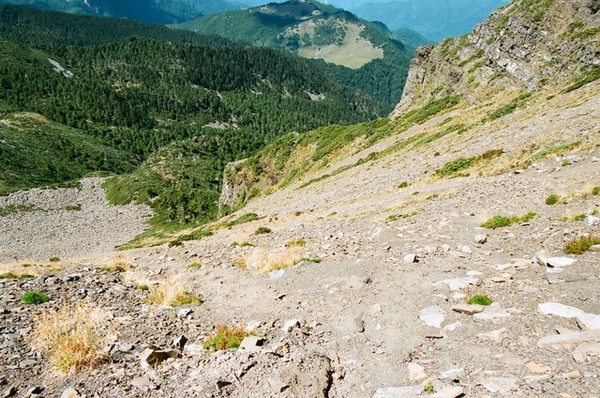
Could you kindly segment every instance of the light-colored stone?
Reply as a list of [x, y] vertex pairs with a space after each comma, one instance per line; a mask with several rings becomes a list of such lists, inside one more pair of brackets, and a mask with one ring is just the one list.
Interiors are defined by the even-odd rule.
[[504, 338], [508, 337], [508, 334], [506, 328], [503, 328], [499, 329], [488, 332], [481, 333], [477, 334], [477, 338], [481, 339], [482, 340], [487, 340], [491, 341], [498, 342], [502, 341]]
[[292, 319], [287, 321], [286, 321], [284, 325], [281, 329], [283, 331], [286, 333], [287, 333], [291, 332], [294, 328], [298, 328], [301, 326], [300, 322], [296, 319]]
[[474, 241], [479, 244], [483, 244], [487, 242], [488, 236], [489, 235], [483, 234], [479, 234], [474, 236]]
[[600, 244], [595, 244], [597, 245], [593, 245], [587, 250], [590, 252], [600, 252]]
[[285, 391], [288, 387], [288, 385], [280, 380], [279, 379], [271, 378], [267, 378], [267, 381], [272, 389], [276, 392], [280, 393]]
[[181, 353], [177, 350], [155, 350], [150, 348], [146, 348], [145, 350], [140, 353], [140, 359], [144, 362], [153, 367], [157, 366], [164, 361], [170, 358], [177, 358]]
[[151, 389], [156, 389], [156, 385], [150, 381], [150, 379], [146, 376], [141, 376], [143, 377], [138, 377], [134, 378], [131, 382], [132, 385], [138, 388], [143, 391], [145, 391]]
[[544, 303], [540, 303], [537, 308], [539, 313], [543, 315], [553, 315], [565, 318], [574, 318], [584, 314], [584, 311], [577, 308], [553, 302], [548, 302]]
[[550, 366], [548, 366], [540, 365], [534, 362], [529, 362], [525, 365], [527, 366], [528, 370], [534, 373], [547, 373], [553, 370]]
[[466, 254], [472, 254], [472, 250], [469, 246], [465, 245], [461, 247], [461, 251]]
[[441, 328], [441, 324], [445, 318], [445, 311], [437, 306], [432, 306], [421, 310], [420, 315], [419, 314], [421, 320], [425, 325], [437, 328]]
[[377, 303], [372, 306], [373, 311], [378, 312], [382, 312], [382, 308], [380, 304], [378, 303]]
[[479, 279], [471, 277], [463, 277], [461, 278], [457, 278], [447, 279], [440, 281], [434, 283], [433, 285], [437, 287], [443, 285], [449, 286], [450, 290], [455, 291], [460, 290], [470, 285], [475, 285]]
[[459, 376], [463, 374], [464, 370], [464, 368], [452, 368], [441, 372], [439, 377], [441, 380], [458, 378]]
[[421, 393], [424, 389], [421, 387], [386, 387], [377, 389], [373, 397], [374, 398], [407, 398], [422, 397]]
[[566, 257], [550, 257], [552, 258], [548, 258], [546, 262], [548, 267], [552, 267], [561, 268], [569, 266], [575, 263], [577, 260], [572, 258]]
[[600, 342], [600, 328], [595, 330], [561, 335], [553, 335], [542, 337], [538, 342], [538, 348], [552, 347], [558, 349], [565, 347], [570, 347], [589, 342]]
[[416, 382], [424, 379], [428, 377], [428, 376], [423, 367], [415, 363], [409, 363], [407, 367], [408, 367], [409, 375], [409, 381], [412, 382]]
[[484, 312], [480, 313], [474, 315], [474, 318], [481, 320], [491, 320], [510, 317], [510, 313], [506, 310], [502, 308], [502, 307], [498, 302], [494, 302], [489, 306], [485, 307]]
[[586, 362], [587, 358], [591, 356], [600, 356], [600, 343], [583, 343], [576, 348], [573, 352], [573, 356], [574, 360], [578, 363], [582, 363]]
[[600, 217], [598, 217], [591, 215], [587, 215], [584, 220], [584, 224], [586, 228], [589, 228], [595, 225], [600, 224]]
[[461, 304], [460, 304], [453, 306], [451, 309], [456, 312], [465, 314], [470, 315], [471, 315], [482, 312], [483, 311], [485, 307], [481, 305]]
[[410, 254], [405, 255], [403, 258], [403, 262], [406, 264], [410, 264], [418, 262], [418, 258], [417, 254], [410, 253]]
[[594, 314], [584, 313], [576, 316], [577, 322], [580, 328], [587, 331], [593, 330], [600, 329], [600, 315]]
[[74, 388], [70, 387], [66, 389], [65, 389], [61, 395], [61, 398], [80, 398], [80, 396], [79, 394]]
[[250, 335], [245, 337], [240, 345], [239, 349], [243, 351], [255, 352], [259, 352], [261, 351], [261, 347], [263, 344], [263, 339], [257, 336]]
[[488, 377], [488, 378], [481, 380], [480, 384], [489, 391], [493, 393], [497, 393], [506, 394], [512, 391], [517, 391], [518, 389], [517, 378], [492, 377]]

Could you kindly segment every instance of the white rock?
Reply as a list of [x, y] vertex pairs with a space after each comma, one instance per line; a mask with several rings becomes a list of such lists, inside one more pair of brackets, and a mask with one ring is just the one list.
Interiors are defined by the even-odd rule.
[[574, 360], [578, 363], [584, 363], [589, 356], [600, 356], [600, 343], [583, 343], [576, 348], [573, 352], [573, 356]]
[[548, 257], [546, 251], [542, 250], [538, 252], [536, 252], [533, 256], [532, 261], [535, 263], [537, 263], [542, 266], [547, 266], [547, 261]]
[[428, 377], [428, 376], [423, 367], [415, 363], [409, 363], [408, 365], [409, 377], [409, 381], [414, 382], [422, 380]]
[[538, 312], [543, 315], [554, 315], [565, 318], [574, 318], [584, 314], [584, 311], [577, 308], [565, 305], [558, 303], [550, 302], [538, 304]]
[[564, 267], [569, 266], [576, 262], [578, 260], [567, 257], [550, 257], [552, 258], [548, 258], [546, 262], [549, 267], [563, 268]]
[[453, 331], [459, 327], [462, 326], [462, 323], [458, 321], [451, 324], [446, 325], [443, 329], [443, 330], [448, 331]]
[[595, 244], [597, 245], [593, 245], [587, 250], [590, 252], [600, 252], [600, 244]]
[[372, 306], [373, 311], [378, 312], [382, 312], [382, 308], [380, 304], [378, 303], [377, 303]]
[[485, 234], [479, 234], [474, 236], [474, 241], [479, 244], [483, 244], [487, 242], [488, 236]]
[[437, 328], [441, 328], [441, 324], [445, 318], [445, 312], [440, 307], [436, 306], [432, 306], [421, 310], [420, 315], [419, 314], [421, 320], [425, 325]]
[[454, 379], [458, 377], [464, 372], [464, 368], [452, 368], [454, 369], [449, 369], [444, 371], [440, 373], [440, 379], [444, 380], [445, 379]]
[[481, 305], [461, 304], [460, 304], [453, 306], [451, 309], [456, 312], [465, 314], [470, 315], [471, 315], [482, 312], [483, 311], [485, 307]]
[[301, 326], [299, 321], [296, 319], [290, 319], [292, 320], [288, 320], [281, 329], [283, 331], [286, 333], [288, 333], [293, 329]]
[[438, 392], [432, 395], [433, 398], [455, 398], [461, 396], [465, 390], [461, 387], [456, 386], [458, 387], [446, 387], [441, 390]]
[[505, 394], [514, 391], [518, 390], [517, 379], [515, 378], [490, 377], [482, 380], [480, 384], [489, 391], [493, 393], [500, 393]]
[[564, 347], [568, 347], [590, 342], [600, 342], [600, 329], [596, 329], [596, 330], [581, 332], [566, 334], [551, 335], [543, 337], [539, 340], [538, 339], [538, 348], [551, 347], [559, 349]]
[[421, 397], [422, 387], [388, 387], [377, 389], [373, 397], [374, 398], [406, 398]]
[[472, 254], [472, 250], [469, 246], [465, 245], [461, 247], [461, 251], [466, 254]]
[[478, 280], [477, 278], [469, 277], [463, 277], [461, 278], [457, 278], [447, 279], [440, 281], [434, 283], [433, 285], [437, 287], [438, 286], [445, 285], [449, 287], [453, 291], [460, 290], [470, 285], [476, 284]]
[[577, 322], [581, 329], [589, 331], [593, 330], [600, 329], [600, 315], [585, 313], [577, 316]]
[[510, 316], [510, 313], [504, 309], [502, 307], [499, 303], [495, 302], [485, 308], [483, 312], [474, 315], [474, 318], [481, 320], [492, 320], [500, 318], [506, 318]]
[[595, 225], [600, 224], [600, 217], [598, 217], [591, 215], [589, 215], [585, 217], [584, 222], [585, 227], [588, 228]]
[[267, 378], [267, 381], [272, 389], [276, 392], [280, 393], [285, 391], [288, 387], [288, 385], [280, 380], [279, 379], [271, 378]]
[[65, 389], [61, 395], [61, 398], [80, 398], [80, 396], [79, 394], [74, 388], [70, 387], [66, 389]]
[[504, 338], [508, 337], [508, 334], [505, 327], [500, 329], [494, 330], [489, 332], [481, 333], [477, 334], [477, 338], [484, 340], [487, 340], [497, 342], [501, 342]]
[[239, 349], [242, 351], [256, 352], [260, 352], [261, 350], [261, 346], [263, 342], [263, 338], [256, 336], [251, 335], [244, 337], [244, 338], [240, 345]]
[[416, 254], [412, 253], [408, 254], [403, 257], [403, 262], [406, 264], [410, 264], [418, 262], [418, 257]]

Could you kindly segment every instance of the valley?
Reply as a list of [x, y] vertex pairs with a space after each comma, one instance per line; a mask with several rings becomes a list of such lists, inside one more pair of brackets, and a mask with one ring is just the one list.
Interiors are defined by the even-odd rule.
[[[82, 29], [65, 36], [80, 42], [43, 43], [43, 30], [22, 35], [12, 23], [0, 27], [8, 35], [0, 41], [0, 166], [0, 391], [4, 396], [121, 397], [497, 397], [600, 397], [600, 78], [600, 6], [596, 0], [516, 0], [492, 14], [470, 34], [416, 49], [401, 91], [386, 117], [380, 100], [326, 71], [333, 67], [272, 49], [240, 46], [226, 39], [210, 46], [210, 36], [130, 26], [147, 34], [102, 42]], [[49, 57], [73, 73], [73, 79], [53, 71]], [[30, 22], [45, 17], [25, 14]]]

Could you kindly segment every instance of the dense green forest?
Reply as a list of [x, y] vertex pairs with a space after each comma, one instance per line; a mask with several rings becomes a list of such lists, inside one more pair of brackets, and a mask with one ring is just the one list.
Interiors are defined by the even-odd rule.
[[106, 16], [131, 19], [146, 22], [162, 24], [180, 22], [196, 18], [202, 15], [230, 9], [239, 9], [243, 7], [239, 3], [220, 0], [130, 0], [124, 1], [106, 0], [0, 0], [0, 3], [20, 5], [41, 9], [52, 10], [75, 14], [86, 14], [98, 16]]
[[[292, 131], [304, 132], [328, 124], [350, 124], [380, 116], [381, 106], [364, 93], [347, 87], [327, 77], [310, 61], [266, 48], [250, 48], [228, 45], [212, 46], [134, 36], [115, 42], [81, 46], [49, 43], [45, 32], [59, 32], [51, 17], [36, 25], [28, 23], [16, 26], [10, 22], [1, 24], [2, 32], [10, 32], [9, 37], [18, 37], [22, 28], [21, 44], [0, 37], [0, 131], [1, 137], [0, 158], [3, 172], [0, 176], [0, 193], [75, 179], [94, 171], [121, 173], [133, 171], [107, 183], [113, 201], [122, 203], [131, 200], [147, 201], [155, 209], [157, 223], [198, 223], [215, 217], [223, 167], [227, 162], [249, 156], [276, 138]], [[78, 33], [71, 37], [86, 43], [88, 35]], [[112, 26], [112, 20], [101, 18]], [[39, 145], [26, 144], [37, 140]]]
[[[270, 3], [267, 9], [260, 7], [247, 10], [227, 11], [213, 15], [207, 15], [195, 20], [176, 25], [175, 28], [189, 30], [204, 34], [214, 34], [252, 45], [276, 48], [298, 54], [300, 47], [307, 45], [326, 45], [332, 43], [341, 44], [348, 25], [358, 26], [361, 30], [360, 36], [370, 42], [373, 46], [383, 49], [384, 57], [380, 59], [374, 59], [358, 69], [352, 69], [344, 66], [327, 63], [322, 60], [315, 60], [315, 64], [330, 77], [347, 85], [361, 90], [384, 104], [384, 112], [389, 113], [399, 101], [407, 76], [414, 48], [396, 39], [384, 24], [365, 21], [346, 11], [314, 1], [291, 0], [280, 4]], [[289, 36], [289, 30], [308, 20], [312, 21], [318, 26], [314, 35], [310, 37], [306, 34]]]
[[170, 41], [211, 45], [229, 45], [233, 42], [220, 36], [213, 36], [202, 35], [189, 31], [181, 31], [169, 29], [165, 26], [144, 23], [126, 19], [108, 18], [103, 18], [81, 15], [73, 15], [61, 12], [46, 11], [11, 5], [0, 5], [0, 36], [23, 45], [34, 45], [42, 43], [52, 43], [58, 45], [70, 45], [81, 46], [119, 41], [131, 36], [141, 36], [163, 41]]

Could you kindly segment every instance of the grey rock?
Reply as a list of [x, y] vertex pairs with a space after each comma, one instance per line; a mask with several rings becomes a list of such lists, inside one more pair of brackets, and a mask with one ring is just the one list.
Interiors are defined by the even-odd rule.
[[157, 366], [161, 363], [170, 358], [178, 358], [181, 353], [177, 350], [155, 350], [150, 348], [146, 348], [145, 350], [140, 353], [140, 359], [144, 362], [153, 367]]
[[446, 387], [441, 390], [438, 392], [432, 395], [432, 398], [455, 398], [460, 396], [464, 393], [464, 389], [462, 387], [456, 386], [458, 387]]
[[585, 312], [577, 308], [565, 305], [559, 303], [549, 302], [538, 304], [538, 312], [543, 315], [553, 315], [565, 318], [575, 318], [581, 315]]
[[37, 386], [28, 390], [28, 395], [35, 395], [43, 393], [44, 387]]
[[600, 329], [600, 315], [595, 314], [583, 313], [576, 317], [578, 324], [582, 330], [590, 331], [593, 330]]
[[593, 252], [600, 252], [600, 244], [595, 244], [597, 245], [592, 245], [588, 250], [588, 251]]
[[218, 389], [220, 390], [232, 384], [232, 382], [225, 380], [218, 380], [216, 383]]
[[281, 393], [285, 391], [288, 387], [288, 385], [280, 380], [279, 379], [271, 378], [267, 378], [267, 381], [272, 389], [276, 392]]
[[424, 379], [428, 376], [424, 368], [420, 365], [416, 363], [409, 363], [407, 366], [409, 373], [409, 380], [410, 382], [414, 382], [419, 381]]
[[487, 242], [488, 236], [489, 235], [483, 234], [479, 234], [474, 236], [474, 241], [479, 244], [483, 244]]
[[587, 358], [590, 356], [600, 356], [600, 343], [583, 343], [576, 348], [573, 352], [573, 356], [574, 360], [578, 363], [582, 363], [586, 362]]
[[421, 320], [425, 325], [437, 328], [441, 328], [441, 324], [445, 318], [445, 311], [437, 306], [432, 306], [424, 309], [420, 312], [419, 316]]
[[563, 282], [560, 280], [557, 274], [553, 273], [546, 273], [546, 279], [549, 284], [555, 284]]
[[497, 393], [506, 394], [512, 391], [517, 391], [518, 389], [517, 378], [492, 377], [487, 378], [483, 379], [480, 383], [484, 388], [493, 393]]
[[411, 253], [404, 256], [402, 261], [404, 262], [402, 263], [409, 264], [416, 263], [418, 262], [418, 258], [417, 254]]
[[240, 345], [239, 349], [243, 351], [256, 352], [260, 352], [262, 347], [264, 343], [264, 339], [260, 337], [251, 335], [245, 337]]
[[406, 398], [421, 397], [422, 387], [389, 387], [381, 388], [377, 389], [373, 397], [374, 398]]
[[461, 304], [460, 304], [453, 306], [451, 309], [456, 312], [465, 314], [470, 315], [471, 315], [482, 312], [483, 311], [485, 307], [481, 305]]
[[551, 347], [559, 349], [560, 348], [569, 347], [589, 342], [600, 342], [600, 329], [596, 330], [556, 335], [551, 335], [543, 337], [539, 340], [537, 344], [539, 348]]
[[184, 309], [180, 309], [177, 314], [178, 317], [184, 318], [191, 314], [194, 311], [190, 308], [182, 308]]
[[180, 350], [183, 350], [188, 340], [184, 335], [181, 335], [173, 340], [172, 342], [172, 346]]
[[291, 332], [294, 328], [298, 328], [301, 326], [300, 322], [296, 319], [292, 319], [287, 321], [286, 321], [282, 329], [285, 333], [287, 333]]
[[5, 398], [9, 398], [15, 396], [17, 393], [17, 389], [13, 386], [9, 386], [3, 393], [2, 397]]
[[584, 224], [586, 228], [592, 227], [592, 226], [600, 224], [600, 217], [598, 217], [591, 215], [587, 215], [584, 220]]
[[474, 285], [478, 282], [479, 278], [467, 277], [463, 277], [461, 278], [457, 278], [447, 279], [433, 283], [435, 284], [432, 285], [437, 286], [446, 285], [451, 289], [449, 290], [455, 291], [460, 290], [470, 285]]
[[131, 386], [132, 385], [136, 387], [143, 391], [152, 390], [153, 390], [157, 388], [155, 384], [147, 377], [149, 376], [141, 376], [143, 377], [138, 377], [134, 378], [131, 382]]
[[491, 320], [510, 317], [510, 313], [503, 308], [498, 302], [494, 302], [489, 306], [485, 307], [483, 312], [474, 315], [475, 319], [486, 320]]
[[267, 278], [273, 280], [281, 278], [284, 275], [285, 271], [286, 270], [281, 269], [280, 270], [276, 270], [271, 272], [268, 274], [267, 273]]
[[363, 333], [365, 330], [364, 325], [364, 321], [359, 317], [354, 320], [355, 327], [357, 332], [359, 333]]

